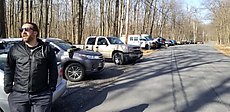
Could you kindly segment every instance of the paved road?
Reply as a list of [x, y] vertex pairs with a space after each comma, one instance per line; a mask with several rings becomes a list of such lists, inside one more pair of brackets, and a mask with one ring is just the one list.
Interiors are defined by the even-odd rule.
[[[182, 45], [180, 46], [175, 46], [160, 50], [145, 58], [140, 62], [134, 65], [128, 65], [117, 67], [116, 78], [112, 81], [103, 86], [100, 86], [101, 89], [94, 94], [79, 108], [68, 110], [66, 111], [77, 112], [133, 112], [198, 112], [230, 112], [230, 71], [229, 73], [230, 65], [230, 58], [223, 55], [208, 45]], [[116, 69], [111, 63], [106, 66]]]

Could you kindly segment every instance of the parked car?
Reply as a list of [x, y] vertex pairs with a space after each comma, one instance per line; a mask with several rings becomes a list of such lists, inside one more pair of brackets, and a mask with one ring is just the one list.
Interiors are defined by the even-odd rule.
[[166, 40], [165, 43], [166, 48], [167, 47], [176, 45], [173, 43], [175, 42], [171, 40]]
[[[51, 46], [55, 51], [57, 57], [57, 61], [61, 62], [62, 63], [61, 65], [63, 69], [63, 77], [68, 80], [71, 81], [78, 81], [82, 80], [85, 76], [90, 74], [102, 71], [104, 68], [104, 59], [102, 54], [97, 52], [90, 51], [77, 49], [76, 47], [65, 41], [61, 39], [55, 38], [49, 38], [45, 39], [41, 39], [45, 42], [49, 43]], [[4, 44], [6, 44], [10, 46], [13, 46], [9, 43], [14, 43], [14, 44], [21, 41], [23, 39], [19, 38], [9, 38], [5, 39], [1, 39], [0, 41], [4, 41]], [[8, 51], [10, 47], [3, 47], [5, 48], [4, 52], [8, 52]]]
[[134, 62], [139, 59], [143, 56], [143, 52], [141, 50], [139, 46], [131, 45], [127, 45], [123, 43], [120, 39], [116, 37], [100, 36], [89, 36], [91, 37], [87, 37], [87, 38], [84, 45], [75, 45], [76, 47], [81, 48], [83, 49], [92, 51], [99, 52], [102, 54], [103, 54], [104, 58], [108, 59], [112, 59], [113, 62], [118, 65], [126, 64], [130, 62]]
[[159, 43], [155, 40], [154, 39], [151, 35], [147, 34], [141, 34], [141, 37], [145, 38], [147, 41], [151, 43], [151, 46], [150, 47], [154, 49], [157, 48], [158, 48], [159, 44], [158, 46]]
[[74, 82], [82, 80], [85, 76], [86, 75], [96, 75], [93, 73], [96, 73], [102, 71], [104, 68], [104, 59], [102, 54], [98, 52], [84, 50], [77, 48], [69, 43], [61, 39], [55, 38], [48, 38], [46, 39], [41, 39], [45, 42], [49, 43], [55, 51], [56, 52], [57, 60], [61, 62], [63, 67], [64, 74], [64, 78], [69, 79], [67, 80], [72, 81]]
[[0, 41], [0, 54], [3, 53], [7, 53], [8, 52], [10, 47], [14, 45], [16, 43], [17, 43], [23, 39], [19, 38], [1, 38]]
[[162, 37], [157, 37], [156, 39], [155, 37], [153, 41], [157, 43], [158, 44], [158, 48], [162, 47], [160, 46], [165, 46], [165, 43], [166, 39]]
[[[3, 81], [4, 75], [4, 67], [7, 55], [7, 54], [3, 53], [5, 54], [0, 54], [0, 112], [10, 112], [10, 109], [8, 103], [8, 93], [7, 95], [4, 91], [4, 85]], [[58, 66], [59, 73], [57, 81], [56, 89], [53, 94], [53, 102], [57, 99], [62, 95], [63, 95], [66, 90], [66, 85], [67, 83], [65, 79], [63, 79], [61, 63], [59, 61]]]

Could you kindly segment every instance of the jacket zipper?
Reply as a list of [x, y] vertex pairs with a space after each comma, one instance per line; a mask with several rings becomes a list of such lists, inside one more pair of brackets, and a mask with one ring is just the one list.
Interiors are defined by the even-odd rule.
[[[31, 68], [32, 58], [34, 58], [34, 52], [42, 46], [37, 47], [33, 51], [30, 50], [29, 52], [29, 84], [28, 84], [28, 92], [32, 92], [32, 76], [31, 75], [32, 75], [32, 72], [31, 72], [32, 70], [31, 69], [32, 67]], [[42, 50], [44, 50], [42, 49]], [[43, 52], [43, 51], [42, 52]]]

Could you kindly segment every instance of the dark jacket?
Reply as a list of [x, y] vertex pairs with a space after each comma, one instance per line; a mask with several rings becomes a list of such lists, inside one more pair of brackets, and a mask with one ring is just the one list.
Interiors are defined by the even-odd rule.
[[14, 91], [20, 92], [35, 93], [47, 90], [49, 89], [53, 91], [56, 89], [57, 77], [58, 77], [57, 62], [55, 54], [53, 50], [49, 44], [45, 43], [39, 39], [38, 40], [38, 46], [31, 51], [31, 50], [24, 42], [20, 42], [11, 47], [9, 52], [8, 53], [7, 59], [4, 71], [4, 91], [7, 93]]

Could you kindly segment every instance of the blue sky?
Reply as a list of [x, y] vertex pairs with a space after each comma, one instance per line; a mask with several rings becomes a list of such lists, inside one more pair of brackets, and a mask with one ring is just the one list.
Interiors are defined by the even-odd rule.
[[199, 7], [201, 7], [201, 5], [203, 1], [204, 0], [184, 0], [184, 2], [186, 2], [188, 6]]
[[196, 16], [204, 22], [202, 23], [210, 23], [210, 20], [207, 20], [210, 18], [207, 18], [208, 12], [208, 10], [204, 8], [205, 7], [201, 4], [205, 1], [203, 0], [184, 0], [185, 6], [186, 8], [188, 6], [190, 10], [193, 6], [193, 8], [197, 8], [198, 10], [197, 9], [198, 15]]

